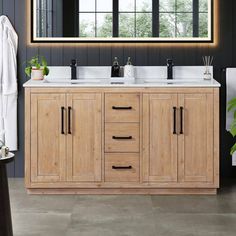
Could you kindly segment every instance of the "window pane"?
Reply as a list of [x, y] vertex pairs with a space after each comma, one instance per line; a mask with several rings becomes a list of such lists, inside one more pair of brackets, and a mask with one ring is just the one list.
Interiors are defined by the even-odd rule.
[[80, 37], [95, 37], [95, 13], [80, 13], [79, 18], [79, 27]]
[[135, 0], [119, 0], [119, 11], [124, 12], [134, 12], [135, 10]]
[[192, 12], [193, 10], [193, 0], [176, 0], [176, 12]]
[[137, 13], [136, 16], [136, 37], [152, 37], [152, 14], [150, 13]]
[[192, 37], [193, 35], [193, 30], [192, 17], [192, 13], [177, 13], [176, 19], [177, 19], [176, 36], [179, 37]]
[[160, 8], [160, 12], [171, 12], [169, 11], [174, 12], [175, 10], [175, 0], [160, 0], [159, 2]]
[[152, 0], [136, 0], [136, 11], [146, 12], [147, 11], [152, 11]]
[[112, 37], [112, 14], [110, 13], [98, 13], [97, 16], [97, 37]]
[[200, 13], [199, 16], [199, 37], [208, 37], [208, 14], [206, 13]]
[[159, 33], [160, 37], [175, 37], [175, 14], [165, 13], [160, 13], [160, 21], [159, 23], [160, 31]]
[[113, 11], [112, 7], [113, 8], [112, 0], [97, 0], [97, 12], [111, 12]]
[[119, 37], [135, 37], [135, 14], [133, 13], [120, 13], [119, 16]]
[[81, 11], [88, 12], [95, 12], [95, 0], [79, 0], [79, 9], [80, 13]]
[[208, 0], [199, 0], [199, 8], [200, 12], [208, 12]]

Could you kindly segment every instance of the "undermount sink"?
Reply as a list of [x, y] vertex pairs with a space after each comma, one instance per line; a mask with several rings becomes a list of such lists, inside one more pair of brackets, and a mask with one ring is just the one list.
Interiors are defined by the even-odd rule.
[[98, 79], [79, 79], [75, 80], [67, 79], [46, 79], [45, 78], [44, 83], [63, 83], [78, 84], [96, 83], [100, 83], [102, 81]]
[[198, 83], [202, 81], [200, 80], [196, 80], [190, 79], [192, 80], [188, 80], [180, 79], [182, 80], [175, 79], [171, 80], [163, 79], [156, 79], [158, 80], [152, 79], [147, 79], [143, 81], [146, 83], [160, 83], [164, 84], [162, 83], [172, 84], [176, 84], [191, 83]]

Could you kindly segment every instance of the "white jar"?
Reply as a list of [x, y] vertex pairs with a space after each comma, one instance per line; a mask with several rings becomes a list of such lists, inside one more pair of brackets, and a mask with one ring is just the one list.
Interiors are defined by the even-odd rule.
[[31, 75], [31, 79], [34, 80], [43, 80], [44, 78], [43, 69], [40, 69], [32, 68]]
[[132, 65], [125, 65], [124, 68], [124, 77], [127, 78], [133, 78], [134, 76], [134, 66]]

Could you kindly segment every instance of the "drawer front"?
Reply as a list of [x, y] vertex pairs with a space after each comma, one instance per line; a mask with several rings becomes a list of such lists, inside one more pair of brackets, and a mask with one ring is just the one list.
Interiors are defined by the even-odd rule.
[[139, 152], [140, 146], [139, 127], [139, 123], [106, 123], [105, 128], [105, 152]]
[[140, 95], [138, 94], [106, 94], [105, 97], [105, 121], [108, 122], [139, 122], [140, 112]]
[[106, 154], [105, 157], [105, 181], [108, 182], [138, 182], [140, 173], [139, 175], [140, 170], [139, 165], [139, 154], [130, 153], [130, 154], [125, 153], [117, 154], [119, 153], [115, 153], [111, 154]]

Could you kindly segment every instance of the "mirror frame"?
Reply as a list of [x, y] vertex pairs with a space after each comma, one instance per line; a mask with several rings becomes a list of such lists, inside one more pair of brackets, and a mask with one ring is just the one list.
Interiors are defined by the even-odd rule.
[[31, 36], [31, 43], [213, 43], [214, 41], [214, 0], [208, 0], [211, 1], [210, 6], [208, 17], [208, 31], [210, 31], [208, 38], [197, 38], [193, 37], [189, 38], [162, 38], [158, 37], [146, 38], [120, 38], [116, 37], [110, 38], [82, 38], [76, 37], [78, 38], [72, 37], [37, 37], [36, 34], [36, 6], [35, 1], [37, 0], [29, 0], [30, 2], [30, 10], [31, 10], [30, 14]]

